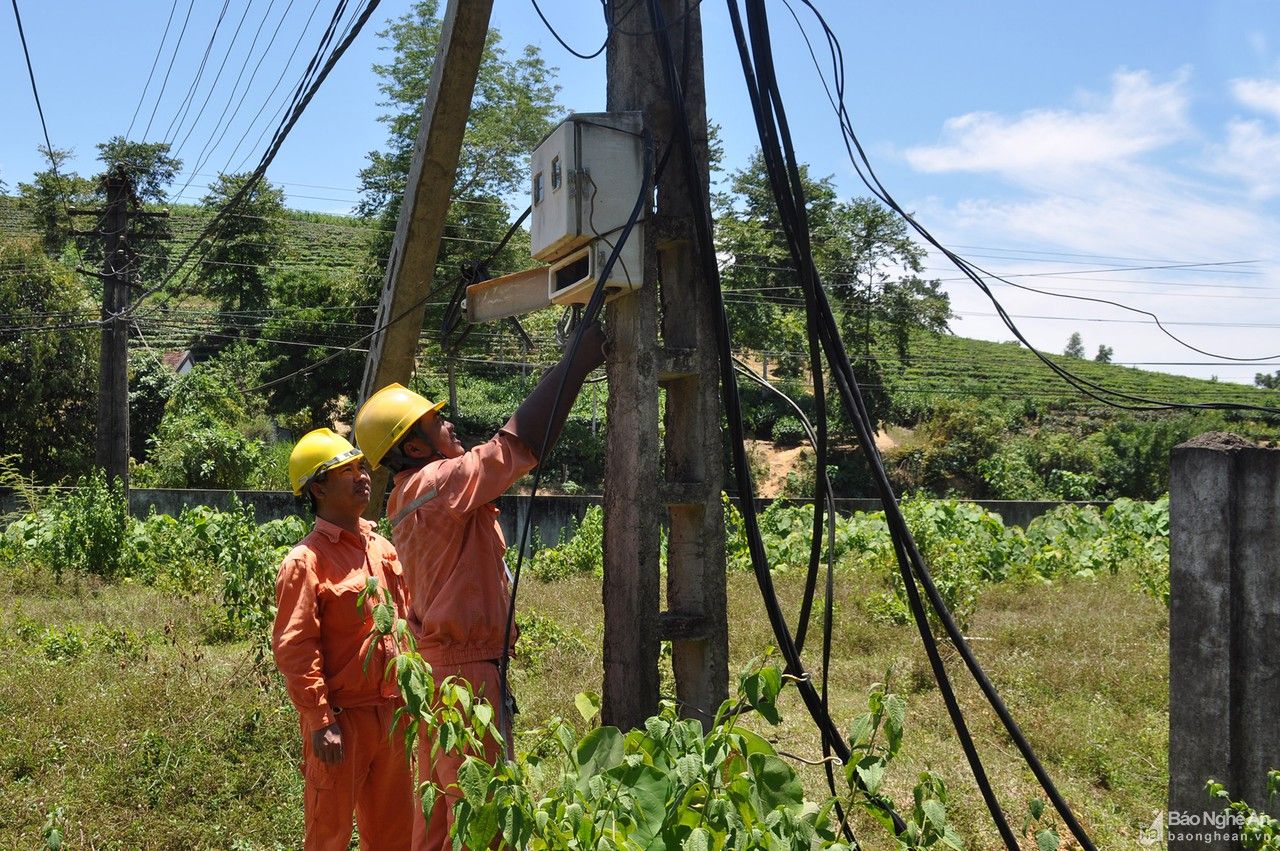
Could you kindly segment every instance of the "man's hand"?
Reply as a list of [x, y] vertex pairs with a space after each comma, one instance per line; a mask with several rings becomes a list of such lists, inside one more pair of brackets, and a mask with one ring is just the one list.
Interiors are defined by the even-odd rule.
[[336, 720], [331, 725], [313, 732], [311, 739], [312, 751], [321, 762], [330, 763], [337, 763], [342, 761], [344, 757], [341, 730]]

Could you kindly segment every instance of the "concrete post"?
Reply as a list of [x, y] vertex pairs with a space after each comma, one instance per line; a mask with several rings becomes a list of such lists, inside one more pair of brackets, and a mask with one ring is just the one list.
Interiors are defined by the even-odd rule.
[[1198, 830], [1186, 823], [1186, 816], [1219, 809], [1204, 792], [1209, 777], [1224, 783], [1235, 799], [1244, 799], [1256, 808], [1266, 807], [1266, 772], [1280, 766], [1280, 450], [1261, 447], [1230, 433], [1207, 433], [1177, 447], [1172, 452], [1170, 490], [1170, 717], [1169, 770], [1170, 849], [1233, 848], [1235, 844], [1180, 840], [1175, 834]]

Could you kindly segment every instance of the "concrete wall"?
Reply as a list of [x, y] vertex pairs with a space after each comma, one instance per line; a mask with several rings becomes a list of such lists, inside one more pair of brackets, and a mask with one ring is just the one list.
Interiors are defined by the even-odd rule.
[[1177, 836], [1188, 817], [1216, 810], [1203, 789], [1210, 777], [1224, 784], [1235, 799], [1244, 799], [1256, 808], [1267, 808], [1266, 772], [1280, 766], [1280, 576], [1280, 449], [1266, 449], [1231, 434], [1209, 433], [1176, 447], [1172, 453], [1170, 507], [1170, 686], [1169, 785], [1170, 849], [1223, 849], [1240, 847], [1229, 841], [1204, 842]]

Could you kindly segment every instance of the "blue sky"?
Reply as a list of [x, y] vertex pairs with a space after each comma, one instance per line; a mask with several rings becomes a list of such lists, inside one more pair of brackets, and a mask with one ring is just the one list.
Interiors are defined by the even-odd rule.
[[[1106, 296], [1159, 313], [1173, 331], [1202, 349], [1243, 358], [1280, 352], [1280, 2], [875, 3], [816, 0], [844, 45], [852, 119], [885, 185], [944, 242], [991, 269], [1056, 291]], [[95, 142], [125, 132], [139, 103], [133, 136], [145, 125], [187, 4], [181, 1], [147, 98], [141, 97], [172, 4], [164, 0], [126, 0], [113, 4], [28, 0], [20, 5], [53, 144], [76, 149], [75, 169], [92, 173]], [[291, 135], [269, 173], [297, 208], [349, 210], [365, 153], [384, 141], [372, 64], [379, 56], [376, 28], [409, 8], [407, 0], [386, 0]], [[996, 291], [1035, 344], [1059, 352], [1072, 330], [1080, 330], [1090, 351], [1106, 342], [1119, 362], [1161, 363], [1153, 368], [1243, 382], [1280, 364], [1233, 365], [1186, 350], [1121, 310], [996, 287]], [[186, 121], [174, 121], [222, 3], [198, 1], [149, 137], [187, 139], [180, 153], [190, 169], [210, 141], [253, 31], [267, 14], [256, 58], [288, 3], [231, 0], [206, 75], [214, 74], [230, 33], [248, 7], [238, 44], [200, 122], [194, 120], [211, 76], [204, 77]], [[781, 1], [768, 4], [784, 93], [802, 157], [849, 196], [865, 194], [852, 171], [795, 22]], [[729, 168], [740, 166], [755, 147], [753, 126], [722, 3], [712, 0], [702, 7], [711, 118], [722, 125]], [[12, 18], [0, 25], [0, 116], [0, 176], [12, 189], [40, 166], [35, 148], [42, 141]], [[535, 43], [558, 70], [565, 108], [598, 111], [604, 103], [604, 61], [572, 58], [547, 33], [527, 0], [496, 0], [492, 19], [510, 50]], [[256, 128], [233, 159], [230, 149], [279, 76], [314, 0], [294, 1], [237, 117], [183, 194], [197, 198], [217, 170], [257, 160]], [[940, 259], [930, 259], [929, 274], [948, 281], [961, 335], [1001, 340], [1011, 337], [992, 317], [990, 305]], [[567, 41], [587, 53], [599, 46], [604, 30], [595, 0], [544, 0], [543, 9]], [[266, 124], [333, 4], [322, 2], [284, 83], [256, 126]], [[1132, 267], [1231, 263], [1149, 271]]]

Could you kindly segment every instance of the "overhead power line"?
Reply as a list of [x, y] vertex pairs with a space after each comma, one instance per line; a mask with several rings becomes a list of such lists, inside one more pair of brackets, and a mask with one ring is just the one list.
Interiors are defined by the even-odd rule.
[[32, 91], [46, 144], [46, 150], [52, 167], [56, 175], [56, 161], [40, 99], [33, 67], [23, 27], [17, 0], [11, 0], [12, 6], [28, 72]]

